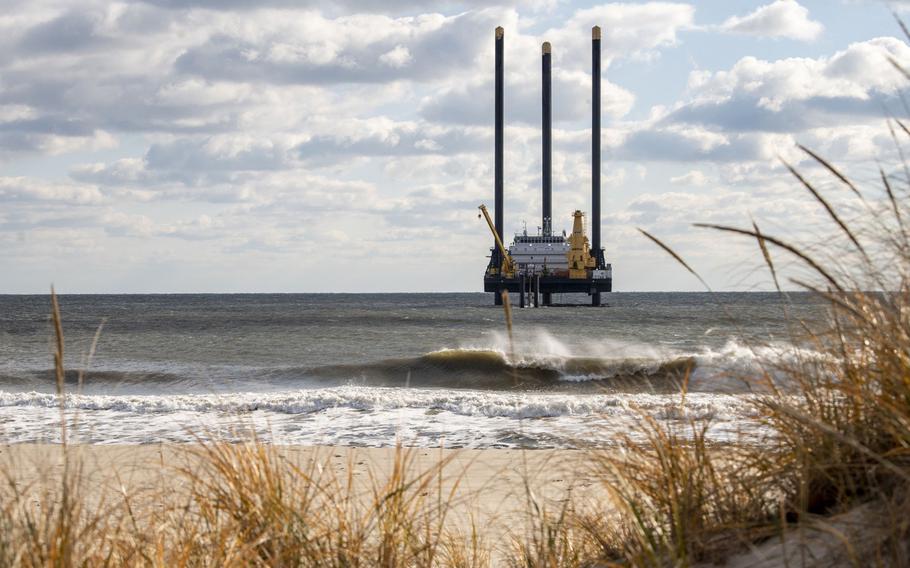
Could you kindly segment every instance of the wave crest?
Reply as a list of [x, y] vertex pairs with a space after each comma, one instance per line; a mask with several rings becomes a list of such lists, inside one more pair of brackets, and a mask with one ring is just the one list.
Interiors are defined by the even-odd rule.
[[366, 364], [336, 365], [307, 369], [305, 375], [327, 379], [349, 379], [371, 385], [390, 386], [423, 386], [493, 390], [559, 390], [572, 388], [571, 384], [589, 383], [588, 388], [607, 388], [640, 387], [643, 381], [650, 383], [652, 388], [675, 388], [678, 381], [693, 370], [696, 364], [694, 357], [671, 357], [666, 359], [574, 357], [545, 356], [512, 360], [500, 350], [461, 348], [435, 351], [416, 358], [389, 359]]

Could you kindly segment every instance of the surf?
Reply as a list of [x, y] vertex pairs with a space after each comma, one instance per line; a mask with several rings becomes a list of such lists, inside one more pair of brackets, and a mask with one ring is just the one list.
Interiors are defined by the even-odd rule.
[[624, 388], [649, 382], [660, 388], [672, 388], [696, 367], [695, 358], [687, 356], [659, 359], [637, 358], [609, 358], [562, 356], [521, 357], [513, 358], [501, 351], [492, 349], [455, 348], [435, 351], [411, 358], [394, 358], [360, 364], [329, 365], [305, 370], [305, 375], [316, 378], [347, 380], [352, 383], [376, 386], [404, 386], [495, 390], [563, 390]]

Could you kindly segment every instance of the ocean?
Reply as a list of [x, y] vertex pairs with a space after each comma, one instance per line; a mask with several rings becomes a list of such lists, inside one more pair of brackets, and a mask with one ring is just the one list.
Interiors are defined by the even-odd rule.
[[[615, 293], [605, 295], [604, 307], [574, 306], [513, 309], [513, 337], [510, 341], [502, 307], [493, 306], [490, 294], [338, 294], [64, 295], [59, 298], [66, 341], [66, 410], [70, 439], [92, 444], [182, 442], [213, 437], [232, 439], [252, 435], [273, 443], [304, 444], [494, 448], [568, 448], [610, 445], [647, 417], [684, 424], [691, 417], [710, 419], [709, 436], [719, 441], [758, 431], [750, 399], [760, 395], [747, 379], [800, 347], [796, 321], [821, 321], [826, 306], [808, 294], [744, 293]], [[55, 394], [49, 296], [0, 296], [0, 442], [59, 442], [59, 403]]]

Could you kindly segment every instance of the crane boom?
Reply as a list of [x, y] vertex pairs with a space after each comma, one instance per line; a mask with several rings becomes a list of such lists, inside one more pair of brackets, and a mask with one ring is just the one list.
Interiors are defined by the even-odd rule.
[[482, 204], [479, 208], [483, 215], [490, 229], [494, 236], [495, 241], [502, 257], [502, 265], [500, 269], [500, 274], [507, 278], [514, 278], [516, 270], [514, 262], [509, 254], [496, 230], [486, 206]]

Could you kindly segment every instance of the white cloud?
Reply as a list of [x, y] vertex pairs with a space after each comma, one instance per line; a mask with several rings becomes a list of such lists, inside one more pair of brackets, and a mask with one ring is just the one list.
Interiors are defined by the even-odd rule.
[[694, 27], [695, 6], [686, 3], [666, 2], [647, 2], [642, 4], [622, 3], [608, 3], [577, 11], [561, 26], [547, 31], [542, 35], [553, 43], [555, 63], [575, 66], [584, 68], [588, 58], [580, 56], [590, 50], [591, 29], [595, 24], [602, 27], [602, 44], [604, 62], [608, 65], [611, 61], [621, 57], [649, 58], [655, 56], [658, 50], [677, 45], [679, 32]]
[[699, 170], [691, 170], [685, 174], [678, 176], [671, 177], [670, 182], [675, 185], [692, 186], [704, 186], [707, 182], [707, 178], [703, 172]]
[[223, 25], [210, 30], [204, 41], [189, 45], [176, 60], [176, 68], [182, 73], [212, 80], [289, 84], [379, 83], [404, 79], [427, 81], [440, 79], [467, 71], [484, 48], [476, 39], [481, 32], [490, 30], [505, 16], [502, 9], [494, 8], [447, 16], [436, 14], [396, 18], [373, 14], [361, 14], [331, 18], [309, 11], [258, 11], [246, 15], [242, 21], [233, 14], [223, 15]]
[[36, 202], [51, 202], [78, 205], [96, 204], [103, 201], [104, 197], [100, 190], [95, 186], [72, 183], [53, 182], [24, 177], [0, 177], [0, 203], [19, 202], [31, 203]]
[[829, 57], [809, 58], [790, 58], [768, 61], [751, 56], [741, 58], [730, 70], [714, 72], [697, 71], [690, 74], [689, 85], [690, 101], [680, 105], [664, 117], [664, 121], [704, 125], [734, 131], [798, 132], [837, 123], [841, 125], [881, 121], [886, 108], [901, 109], [900, 92], [907, 87], [907, 79], [891, 65], [889, 57], [899, 61], [910, 61], [910, 46], [894, 37], [882, 37], [852, 44]]
[[742, 91], [759, 99], [764, 107], [774, 108], [789, 100], [803, 100], [818, 96], [834, 97], [839, 96], [867, 99], [872, 92], [894, 93], [907, 85], [906, 79], [893, 67], [887, 58], [892, 57], [899, 61], [910, 61], [910, 46], [894, 37], [882, 37], [855, 43], [829, 57], [811, 58], [790, 58], [768, 61], [751, 56], [742, 58], [730, 70], [714, 73], [696, 72], [690, 77], [689, 88], [699, 99], [716, 100]]
[[794, 0], [776, 0], [772, 3], [762, 6], [745, 16], [733, 16], [726, 20], [720, 27], [723, 31], [775, 38], [779, 37], [803, 41], [811, 41], [817, 39], [823, 31], [825, 27], [820, 23], [809, 18], [809, 10]]
[[404, 67], [413, 60], [409, 49], [402, 45], [397, 45], [396, 47], [383, 54], [378, 58], [380, 62], [390, 67], [397, 68]]

